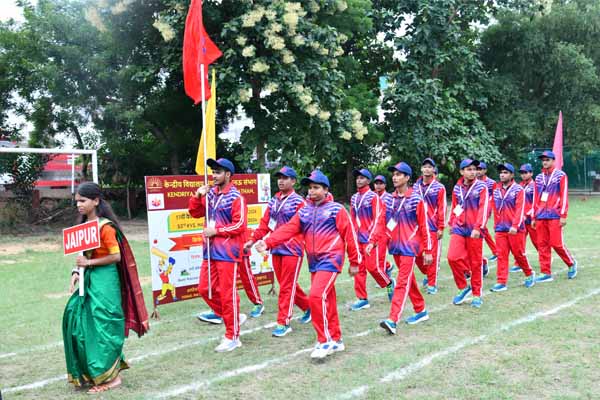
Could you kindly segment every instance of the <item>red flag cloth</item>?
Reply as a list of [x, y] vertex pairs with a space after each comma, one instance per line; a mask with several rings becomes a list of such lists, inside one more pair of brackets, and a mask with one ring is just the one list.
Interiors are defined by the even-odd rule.
[[[193, 99], [196, 105], [203, 100], [201, 92], [201, 80], [204, 79], [205, 87], [205, 96], [204, 100], [208, 100], [211, 94], [208, 78], [208, 65], [212, 63], [223, 54], [208, 36], [203, 25], [202, 8], [202, 0], [192, 0], [189, 9], [186, 20], [183, 47], [183, 65], [184, 85], [186, 94]], [[204, 76], [200, 78], [201, 72], [201, 64], [205, 64]]]
[[562, 111], [559, 112], [559, 117], [556, 128], [554, 141], [553, 148], [553, 152], [555, 155], [555, 169], [562, 169], [563, 165], [563, 124]]

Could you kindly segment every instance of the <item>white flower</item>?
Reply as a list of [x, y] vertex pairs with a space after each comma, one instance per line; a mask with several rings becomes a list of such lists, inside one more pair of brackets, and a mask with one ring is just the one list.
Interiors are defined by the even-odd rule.
[[330, 119], [331, 113], [327, 111], [320, 111], [318, 116], [320, 120], [326, 121]]
[[267, 20], [272, 21], [276, 18], [277, 15], [275, 11], [273, 10], [267, 10], [265, 13], [265, 18], [266, 16]]
[[277, 23], [272, 23], [270, 26], [270, 30], [275, 33], [281, 32], [281, 31], [283, 28], [281, 24]]
[[296, 46], [301, 46], [305, 44], [306, 43], [306, 39], [304, 36], [300, 35], [295, 35], [292, 40], [293, 44]]
[[323, 47], [321, 47], [318, 51], [319, 54], [325, 56], [327, 56], [329, 54], [328, 49], [327, 49]]
[[351, 133], [347, 131], [343, 131], [340, 135], [339, 137], [343, 139], [348, 141], [352, 138], [352, 134]]
[[338, 42], [341, 44], [345, 43], [348, 39], [348, 36], [342, 33], [340, 33], [337, 38]]
[[240, 89], [238, 92], [238, 96], [240, 100], [241, 103], [246, 103], [251, 100], [252, 93], [251, 89]]
[[267, 46], [272, 48], [275, 50], [281, 50], [285, 48], [285, 42], [283, 38], [274, 34], [273, 34], [267, 37]]
[[337, 10], [340, 12], [341, 12], [345, 11], [348, 7], [346, 1], [342, 0], [338, 0], [336, 3]]
[[313, 13], [317, 13], [320, 9], [319, 5], [313, 0], [311, 0], [308, 5], [309, 10]]
[[279, 88], [279, 86], [278, 84], [273, 82], [270, 82], [266, 84], [264, 89], [269, 92], [272, 93], [276, 92]]
[[255, 46], [251, 45], [246, 47], [245, 47], [242, 52], [242, 56], [247, 58], [254, 57], [256, 49]]
[[165, 42], [168, 42], [174, 38], [176, 34], [172, 27], [165, 21], [160, 19], [158, 19], [153, 23], [153, 27], [155, 27], [161, 34]]
[[127, 6], [125, 2], [121, 1], [114, 5], [111, 9], [112, 14], [115, 15], [121, 14], [127, 10]]
[[247, 44], [247, 38], [243, 35], [236, 38], [236, 43], [241, 46], [245, 46], [246, 42]]
[[283, 63], [286, 64], [290, 64], [294, 62], [295, 60], [295, 58], [292, 53], [288, 50], [284, 50], [282, 51], [283, 57]]
[[319, 109], [317, 105], [314, 103], [313, 103], [306, 107], [305, 111], [311, 116], [314, 116], [318, 114], [319, 113]]
[[107, 29], [97, 8], [87, 8], [85, 12], [85, 19], [93, 26], [97, 29], [102, 32], [106, 32], [108, 30]]
[[334, 56], [338, 57], [344, 54], [344, 51], [342, 47], [337, 47], [334, 52]]
[[252, 64], [251, 69], [253, 72], [262, 73], [267, 71], [271, 68], [267, 64], [260, 60], [256, 61]]
[[242, 26], [245, 27], [253, 27], [261, 20], [265, 13], [265, 11], [263, 7], [258, 7], [257, 9], [253, 10], [248, 13], [243, 15], [242, 18]]
[[302, 105], [306, 107], [312, 102], [312, 97], [309, 93], [305, 92], [299, 95], [299, 100]]
[[354, 122], [358, 121], [359, 123], [360, 121], [362, 116], [360, 112], [359, 111], [355, 109], [348, 110], [351, 115]]

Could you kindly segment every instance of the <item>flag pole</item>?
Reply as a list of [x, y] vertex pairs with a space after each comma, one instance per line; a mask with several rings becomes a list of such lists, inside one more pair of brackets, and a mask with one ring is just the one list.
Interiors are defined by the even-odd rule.
[[[206, 90], [205, 85], [205, 63], [200, 63], [202, 107], [202, 138], [203, 144], [204, 182], [206, 186], [208, 183], [207, 165], [206, 120], [206, 99], [205, 94]], [[210, 239], [205, 236], [205, 244], [207, 252], [208, 280], [208, 295], [209, 299], [212, 299], [211, 269]], [[205, 226], [209, 226], [209, 216], [208, 193], [205, 194]]]

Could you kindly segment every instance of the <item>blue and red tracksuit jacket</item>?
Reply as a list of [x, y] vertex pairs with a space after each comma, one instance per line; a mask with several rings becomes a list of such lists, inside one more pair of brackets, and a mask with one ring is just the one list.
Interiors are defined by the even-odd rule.
[[391, 209], [393, 201], [393, 197], [391, 193], [384, 191], [383, 191], [379, 193], [376, 193], [379, 197], [386, 208], [385, 216], [385, 220], [386, 224], [388, 223], [391, 218], [392, 214], [392, 209]]
[[[536, 176], [535, 182], [534, 203], [534, 218], [542, 220], [566, 218], [568, 211], [568, 182], [566, 173], [561, 170], [553, 168], [541, 171], [543, 172]], [[547, 199], [543, 202], [544, 193], [547, 193]]]
[[521, 181], [520, 184], [523, 187], [525, 195], [525, 225], [530, 225], [532, 218], [534, 209], [533, 208], [533, 204], [535, 188], [535, 182], [531, 179], [527, 181]]
[[370, 243], [375, 244], [379, 242], [385, 235], [385, 219], [386, 213], [385, 206], [377, 194], [366, 185], [351, 197], [350, 206], [350, 213], [354, 227], [356, 228], [358, 242], [362, 244], [366, 244]]
[[422, 251], [426, 254], [431, 254], [432, 244], [428, 227], [426, 213], [426, 207], [425, 203], [419, 194], [410, 187], [402, 197], [396, 191], [391, 195], [393, 196], [391, 221], [387, 225], [390, 238], [388, 246], [389, 254], [416, 257]]
[[[245, 199], [235, 187], [230, 183], [221, 190], [216, 186], [210, 189], [206, 196], [199, 198], [194, 196], [190, 198], [189, 203], [188, 210], [191, 216], [195, 218], [205, 217], [206, 208], [205, 205], [208, 200], [208, 218], [205, 218], [204, 227], [208, 226], [208, 220], [215, 221], [215, 227], [217, 231], [217, 235], [210, 239], [210, 256], [212, 260], [231, 262], [240, 262], [242, 256], [244, 242], [246, 238], [247, 222], [247, 205]], [[204, 259], [208, 259], [207, 246], [203, 246]]]
[[332, 196], [329, 196], [318, 205], [311, 200], [307, 200], [307, 204], [299, 210], [296, 214], [287, 224], [283, 225], [270, 234], [265, 243], [270, 250], [285, 242], [299, 233], [303, 235], [310, 272], [324, 271], [341, 273], [343, 267], [346, 250], [348, 254], [350, 266], [358, 266], [362, 261], [354, 228], [348, 212], [341, 204], [334, 202]]
[[[260, 222], [259, 226], [252, 235], [252, 240], [257, 241], [276, 229], [286, 224], [290, 221], [300, 208], [304, 207], [306, 203], [303, 197], [298, 194], [293, 190], [288, 196], [279, 191], [269, 202], [266, 210]], [[293, 256], [302, 257], [304, 249], [304, 241], [301, 233], [299, 233], [287, 241], [276, 247], [271, 250], [272, 255], [287, 256]], [[269, 227], [270, 224], [275, 226]]]
[[[464, 184], [464, 178], [460, 178], [456, 185], [454, 186], [452, 194], [452, 203], [449, 224], [451, 234], [456, 234], [466, 237], [470, 237], [474, 229], [481, 231], [486, 225], [489, 214], [490, 201], [486, 184], [483, 181], [475, 179], [469, 187]], [[460, 215], [456, 215], [457, 204], [461, 206], [463, 210]]]
[[445, 186], [435, 179], [429, 184], [424, 184], [422, 176], [415, 183], [413, 187], [425, 201], [427, 214], [427, 220], [430, 232], [444, 231], [445, 226], [446, 212], [447, 208], [446, 191]]
[[486, 186], [488, 191], [488, 196], [490, 203], [488, 210], [488, 218], [491, 216], [492, 210], [493, 195], [493, 191], [495, 187], [496, 181], [486, 176], [478, 180], [482, 181]]
[[496, 232], [509, 232], [510, 228], [514, 228], [520, 232], [525, 231], [524, 219], [525, 221], [525, 193], [524, 188], [512, 180], [506, 189], [501, 182], [496, 183], [493, 194], [494, 228]]

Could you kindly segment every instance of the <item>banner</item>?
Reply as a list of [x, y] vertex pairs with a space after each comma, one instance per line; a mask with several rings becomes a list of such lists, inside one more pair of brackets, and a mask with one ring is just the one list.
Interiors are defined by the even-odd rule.
[[[152, 275], [152, 287], [154, 304], [159, 305], [199, 297], [197, 289], [200, 267], [203, 260], [202, 249], [203, 243], [202, 230], [205, 218], [195, 219], [187, 211], [189, 199], [204, 182], [204, 176], [192, 175], [177, 176], [145, 176], [150, 256]], [[248, 228], [252, 229], [258, 226], [271, 195], [270, 178], [269, 174], [235, 174], [232, 178], [232, 182], [244, 197], [248, 205]], [[274, 279], [270, 254], [261, 255], [253, 247], [250, 258], [251, 267], [259, 285], [272, 284]], [[238, 278], [238, 289], [242, 287], [241, 282]], [[209, 176], [210, 183], [213, 177]]]

